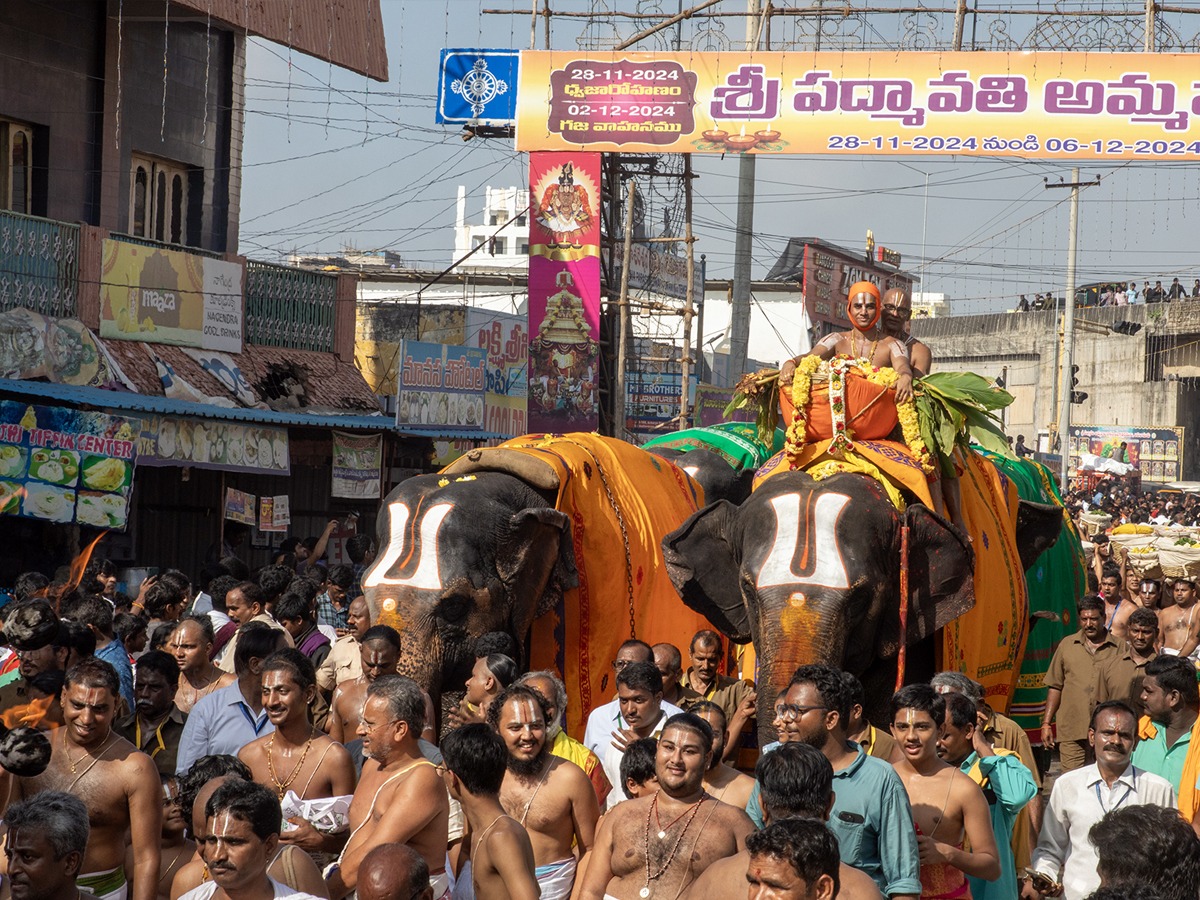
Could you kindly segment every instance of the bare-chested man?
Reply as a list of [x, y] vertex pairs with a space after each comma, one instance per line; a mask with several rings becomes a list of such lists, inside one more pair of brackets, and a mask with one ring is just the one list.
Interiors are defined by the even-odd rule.
[[444, 738], [441, 747], [444, 759], [443, 776], [446, 789], [462, 805], [470, 826], [470, 838], [465, 850], [466, 860], [458, 874], [459, 883], [469, 882], [472, 890], [468, 895], [484, 900], [536, 900], [542, 895], [535, 875], [536, 867], [531, 839], [525, 828], [503, 808], [499, 798], [508, 765], [508, 754], [503, 741], [484, 723], [469, 723], [454, 730]]
[[740, 852], [754, 826], [744, 811], [714, 799], [704, 790], [703, 778], [713, 751], [713, 735], [708, 723], [687, 712], [669, 718], [659, 738], [655, 764], [660, 787], [652, 796], [623, 802], [609, 811], [601, 823], [584, 878], [581, 900], [636, 900], [651, 897], [679, 897], [705, 869], [717, 861]]
[[[61, 696], [66, 724], [49, 735], [53, 751], [47, 770], [34, 778], [14, 778], [11, 801], [27, 799], [44, 790], [59, 790], [78, 796], [88, 808], [90, 832], [78, 886], [104, 900], [123, 900], [127, 895], [127, 874], [133, 879], [132, 900], [155, 900], [160, 861], [160, 837], [162, 816], [161, 779], [154, 763], [111, 729], [119, 695], [119, 677], [111, 665], [94, 657], [83, 660], [68, 671]], [[132, 873], [126, 873], [124, 865], [127, 834], [138, 849]]]
[[343, 742], [351, 740], [365, 704], [368, 688], [379, 676], [395, 674], [400, 652], [400, 636], [391, 626], [380, 625], [369, 628], [365, 633], [360, 646], [361, 674], [356, 678], [339, 684], [333, 695], [326, 729], [333, 740]]
[[[777, 822], [795, 819], [827, 820], [833, 801], [833, 768], [822, 751], [810, 744], [794, 741], [782, 745], [775, 750], [760, 757], [756, 770], [756, 778], [761, 787], [760, 799], [765, 827]], [[714, 863], [696, 881], [686, 896], [691, 900], [704, 900], [740, 896], [745, 889], [750, 852], [743, 851], [737, 855]], [[838, 900], [882, 900], [882, 894], [869, 875], [842, 862], [839, 868]]]
[[448, 834], [449, 800], [446, 789], [433, 764], [423, 757], [418, 742], [424, 724], [425, 700], [421, 688], [409, 678], [393, 674], [380, 676], [370, 684], [356, 734], [362, 738], [365, 762], [349, 813], [350, 835], [338, 861], [326, 874], [330, 900], [341, 900], [355, 889], [359, 863], [372, 848], [384, 843], [405, 843], [421, 854], [429, 866], [435, 898], [442, 898], [450, 884], [444, 868]]
[[175, 659], [179, 667], [181, 676], [175, 698], [175, 705], [184, 713], [189, 713], [197, 701], [211, 693], [234, 682], [237, 676], [233, 673], [224, 673], [213, 664], [210, 658], [214, 641], [214, 634], [211, 620], [207, 615], [187, 616], [180, 621], [168, 640], [166, 649]]
[[744, 810], [748, 802], [755, 783], [753, 779], [723, 762], [725, 747], [727, 739], [727, 722], [724, 710], [718, 705], [710, 701], [700, 701], [692, 705], [689, 711], [706, 721], [712, 729], [714, 737], [714, 752], [708, 768], [704, 775], [704, 788], [716, 799]]
[[533, 687], [514, 685], [504, 690], [489, 708], [488, 723], [504, 741], [508, 754], [507, 769], [499, 797], [502, 808], [527, 829], [533, 848], [542, 900], [564, 900], [569, 897], [575, 880], [578, 860], [592, 847], [599, 808], [591, 782], [577, 765], [552, 755], [546, 736], [548, 709], [544, 699]]
[[1161, 654], [1166, 655], [1195, 658], [1198, 654], [1197, 650], [1200, 645], [1200, 616], [1195, 615], [1197, 607], [1197, 595], [1195, 582], [1190, 580], [1191, 576], [1186, 576], [1175, 581], [1172, 589], [1175, 605], [1159, 610]]
[[[1000, 876], [998, 854], [987, 802], [979, 786], [968, 776], [937, 756], [937, 746], [945, 716], [945, 699], [927, 684], [911, 684], [896, 692], [891, 702], [892, 732], [902, 758], [893, 764], [907, 791], [918, 836], [922, 896], [956, 896], [966, 882], [966, 874], [989, 882]], [[970, 849], [964, 850], [964, 838]]]
[[[895, 398], [898, 403], [911, 398], [913, 373], [905, 347], [900, 341], [884, 332], [880, 325], [880, 291], [876, 285], [863, 281], [851, 286], [847, 299], [847, 315], [853, 327], [850, 331], [830, 333], [815, 344], [809, 354], [825, 359], [840, 355], [869, 359], [874, 366], [894, 368], [899, 375], [896, 385]], [[797, 360], [793, 359], [783, 363], [780, 374], [780, 386], [785, 387], [791, 384]]]
[[[252, 772], [253, 780], [271, 789], [281, 800], [289, 790], [305, 801], [351, 795], [354, 790], [354, 769], [349, 754], [343, 746], [315, 728], [309, 718], [309, 706], [316, 691], [314, 666], [311, 660], [298, 650], [287, 648], [272, 653], [263, 663], [262, 700], [264, 709], [275, 730], [245, 746], [238, 755]], [[311, 853], [337, 853], [344, 844], [345, 834], [328, 835], [318, 831], [304, 817], [292, 817], [289, 821], [296, 828], [281, 834], [281, 842], [294, 844]]]
[[912, 316], [912, 304], [911, 297], [906, 289], [897, 287], [888, 290], [883, 294], [881, 323], [883, 332], [901, 342], [905, 349], [914, 374], [922, 377], [929, 374], [931, 366], [931, 351], [927, 345], [908, 334], [908, 324]]

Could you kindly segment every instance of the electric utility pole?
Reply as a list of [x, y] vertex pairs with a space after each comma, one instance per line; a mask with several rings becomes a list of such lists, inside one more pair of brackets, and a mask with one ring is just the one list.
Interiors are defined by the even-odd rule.
[[[735, 384], [745, 371], [747, 363], [751, 313], [750, 306], [753, 224], [756, 158], [752, 153], [744, 152], [739, 159], [738, 204], [736, 222], [731, 305], [730, 352], [728, 357], [727, 384]], [[760, 0], [747, 0], [746, 48], [749, 52], [757, 49], [759, 32]]]
[[1060, 398], [1061, 408], [1058, 425], [1059, 448], [1061, 457], [1060, 479], [1064, 496], [1068, 489], [1070, 459], [1069, 436], [1073, 398], [1072, 384], [1073, 375], [1074, 320], [1079, 198], [1080, 188], [1099, 185], [1099, 178], [1088, 182], [1080, 182], [1080, 170], [1076, 166], [1072, 171], [1071, 183], [1044, 184], [1047, 189], [1070, 188], [1071, 192], [1066, 279], [1066, 293], [1063, 317], [1063, 336]]

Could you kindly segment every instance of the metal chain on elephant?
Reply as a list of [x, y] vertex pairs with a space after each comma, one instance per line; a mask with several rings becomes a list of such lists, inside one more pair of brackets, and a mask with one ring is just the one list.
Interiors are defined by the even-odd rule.
[[627, 530], [623, 514], [611, 490], [603, 467], [590, 448], [571, 440], [563, 438], [564, 442], [578, 447], [586, 453], [594, 462], [608, 501], [616, 516], [622, 540], [625, 564], [628, 607], [629, 613], [630, 639], [636, 639], [635, 603], [633, 583], [632, 561]]

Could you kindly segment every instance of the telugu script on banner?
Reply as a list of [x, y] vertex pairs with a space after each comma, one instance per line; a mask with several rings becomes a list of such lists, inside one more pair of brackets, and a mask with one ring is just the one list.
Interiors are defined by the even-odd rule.
[[585, 149], [597, 151], [787, 154], [974, 155], [1074, 159], [1200, 159], [1200, 83], [1193, 54], [922, 52], [727, 52], [627, 53], [623, 52], [525, 51], [521, 55], [516, 138], [518, 151]]

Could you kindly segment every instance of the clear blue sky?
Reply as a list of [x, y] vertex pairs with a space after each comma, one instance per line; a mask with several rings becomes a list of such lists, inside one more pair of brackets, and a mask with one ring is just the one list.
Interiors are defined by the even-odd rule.
[[[307, 253], [335, 252], [344, 245], [395, 250], [409, 266], [438, 270], [451, 262], [456, 190], [464, 183], [477, 216], [484, 187], [523, 184], [527, 162], [506, 140], [462, 142], [458, 129], [434, 125], [437, 59], [441, 47], [529, 47], [529, 16], [484, 16], [483, 8], [528, 8], [528, 0], [382, 0], [390, 69], [390, 83], [371, 82], [276, 44], [253, 40], [248, 57], [241, 252], [253, 258], [276, 259], [295, 248]], [[1066, 252], [1068, 190], [1045, 190], [1042, 179], [1070, 179], [1070, 163], [984, 159], [935, 160], [791, 157], [759, 159], [755, 215], [754, 276], [764, 276], [789, 236], [816, 235], [850, 248], [861, 247], [868, 227], [879, 243], [902, 251], [907, 269], [924, 273], [925, 289], [950, 294], [959, 313], [1011, 308], [1018, 294], [1063, 288]], [[1101, 185], [1083, 192], [1079, 282], [1112, 278], [1182, 280], [1189, 287], [1200, 271], [1193, 235], [1200, 224], [1200, 163], [1083, 165], [1083, 178], [1102, 177]], [[738, 167], [736, 159], [698, 156], [694, 224], [711, 278], [731, 275]], [[576, 46], [580, 24], [555, 25], [554, 46]], [[744, 0], [725, 0], [724, 7], [744, 9]], [[630, 7], [634, 0], [607, 0], [611, 6]]]

